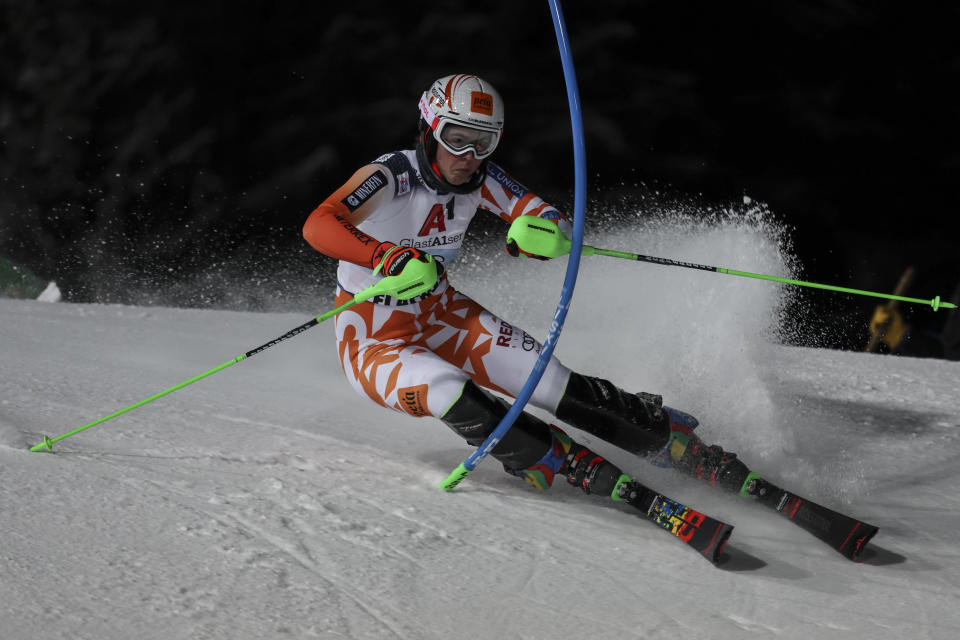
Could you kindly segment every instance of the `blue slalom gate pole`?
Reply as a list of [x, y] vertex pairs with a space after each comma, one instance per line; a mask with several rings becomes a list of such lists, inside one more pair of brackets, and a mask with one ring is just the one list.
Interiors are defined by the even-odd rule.
[[582, 250], [586, 199], [586, 170], [585, 145], [578, 86], [565, 23], [559, 0], [548, 0], [562, 62], [570, 112], [573, 137], [575, 172], [575, 196], [572, 245], [560, 298], [552, 322], [538, 358], [532, 371], [512, 406], [496, 428], [478, 449], [455, 469], [438, 487], [450, 492], [474, 470], [502, 439], [523, 410], [541, 379], [558, 340], [570, 305], [576, 282]]

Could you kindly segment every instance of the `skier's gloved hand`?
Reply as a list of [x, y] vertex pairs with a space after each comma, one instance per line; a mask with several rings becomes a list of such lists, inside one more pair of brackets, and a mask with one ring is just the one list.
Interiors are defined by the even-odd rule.
[[383, 242], [375, 250], [372, 261], [376, 266], [372, 275], [381, 274], [385, 277], [369, 289], [371, 296], [375, 291], [402, 300], [407, 300], [430, 293], [436, 286], [443, 271], [442, 265], [430, 254], [411, 247], [401, 247], [389, 242]]
[[506, 252], [512, 256], [517, 257], [521, 255], [541, 260], [545, 260], [569, 254], [571, 245], [569, 240], [563, 232], [557, 222], [549, 218], [530, 216], [520, 216], [513, 221], [507, 235]]
[[383, 242], [377, 248], [374, 254], [374, 263], [380, 272], [387, 276], [393, 276], [400, 275], [403, 271], [405, 266], [412, 260], [418, 260], [425, 263], [430, 262], [427, 254], [413, 247], [402, 247], [389, 242]]

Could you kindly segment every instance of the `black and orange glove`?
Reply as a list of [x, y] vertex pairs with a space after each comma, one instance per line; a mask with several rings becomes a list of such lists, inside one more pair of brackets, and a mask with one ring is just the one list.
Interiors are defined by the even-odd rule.
[[374, 266], [378, 268], [383, 275], [390, 276], [399, 275], [407, 264], [412, 260], [419, 260], [422, 262], [429, 262], [427, 255], [418, 249], [411, 247], [401, 247], [393, 243], [387, 242], [383, 242], [377, 248], [374, 254]]

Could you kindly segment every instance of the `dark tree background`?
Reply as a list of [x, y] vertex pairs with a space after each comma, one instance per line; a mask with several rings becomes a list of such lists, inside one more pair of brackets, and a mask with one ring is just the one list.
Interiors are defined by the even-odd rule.
[[[0, 253], [60, 285], [67, 300], [267, 308], [328, 295], [332, 263], [304, 245], [299, 230], [308, 212], [361, 165], [388, 150], [408, 147], [415, 132], [418, 95], [440, 74], [471, 71], [494, 82], [507, 101], [507, 129], [497, 161], [549, 200], [570, 208], [573, 172], [569, 118], [563, 76], [547, 2], [364, 3], [353, 6], [313, 2], [146, 2], [0, 0]], [[653, 190], [704, 203], [731, 203], [750, 195], [792, 226], [794, 243], [808, 279], [890, 292], [907, 264], [919, 267], [918, 297], [950, 294], [960, 277], [956, 224], [960, 154], [956, 92], [960, 71], [958, 4], [947, 2], [916, 5], [872, 1], [686, 2], [568, 0], [564, 4], [583, 102], [592, 203], [641, 202]], [[857, 348], [874, 302], [819, 294], [811, 321], [824, 324], [834, 345]]]

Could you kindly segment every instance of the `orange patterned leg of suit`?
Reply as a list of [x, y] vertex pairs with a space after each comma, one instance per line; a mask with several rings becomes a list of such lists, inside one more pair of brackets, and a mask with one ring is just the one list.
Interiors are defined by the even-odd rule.
[[[472, 299], [458, 292], [442, 278], [438, 292], [420, 301], [407, 304], [388, 299], [379, 304], [369, 301], [358, 304], [336, 316], [336, 330], [339, 356], [346, 375], [354, 389], [380, 405], [418, 417], [427, 416], [441, 417], [459, 397], [466, 381], [471, 379], [482, 387], [512, 396], [518, 394], [534, 367], [541, 345], [527, 333], [496, 317]], [[555, 410], [564, 391], [570, 372], [554, 356], [529, 403], [551, 412]], [[341, 305], [351, 300], [351, 294], [338, 289], [336, 304]]]

